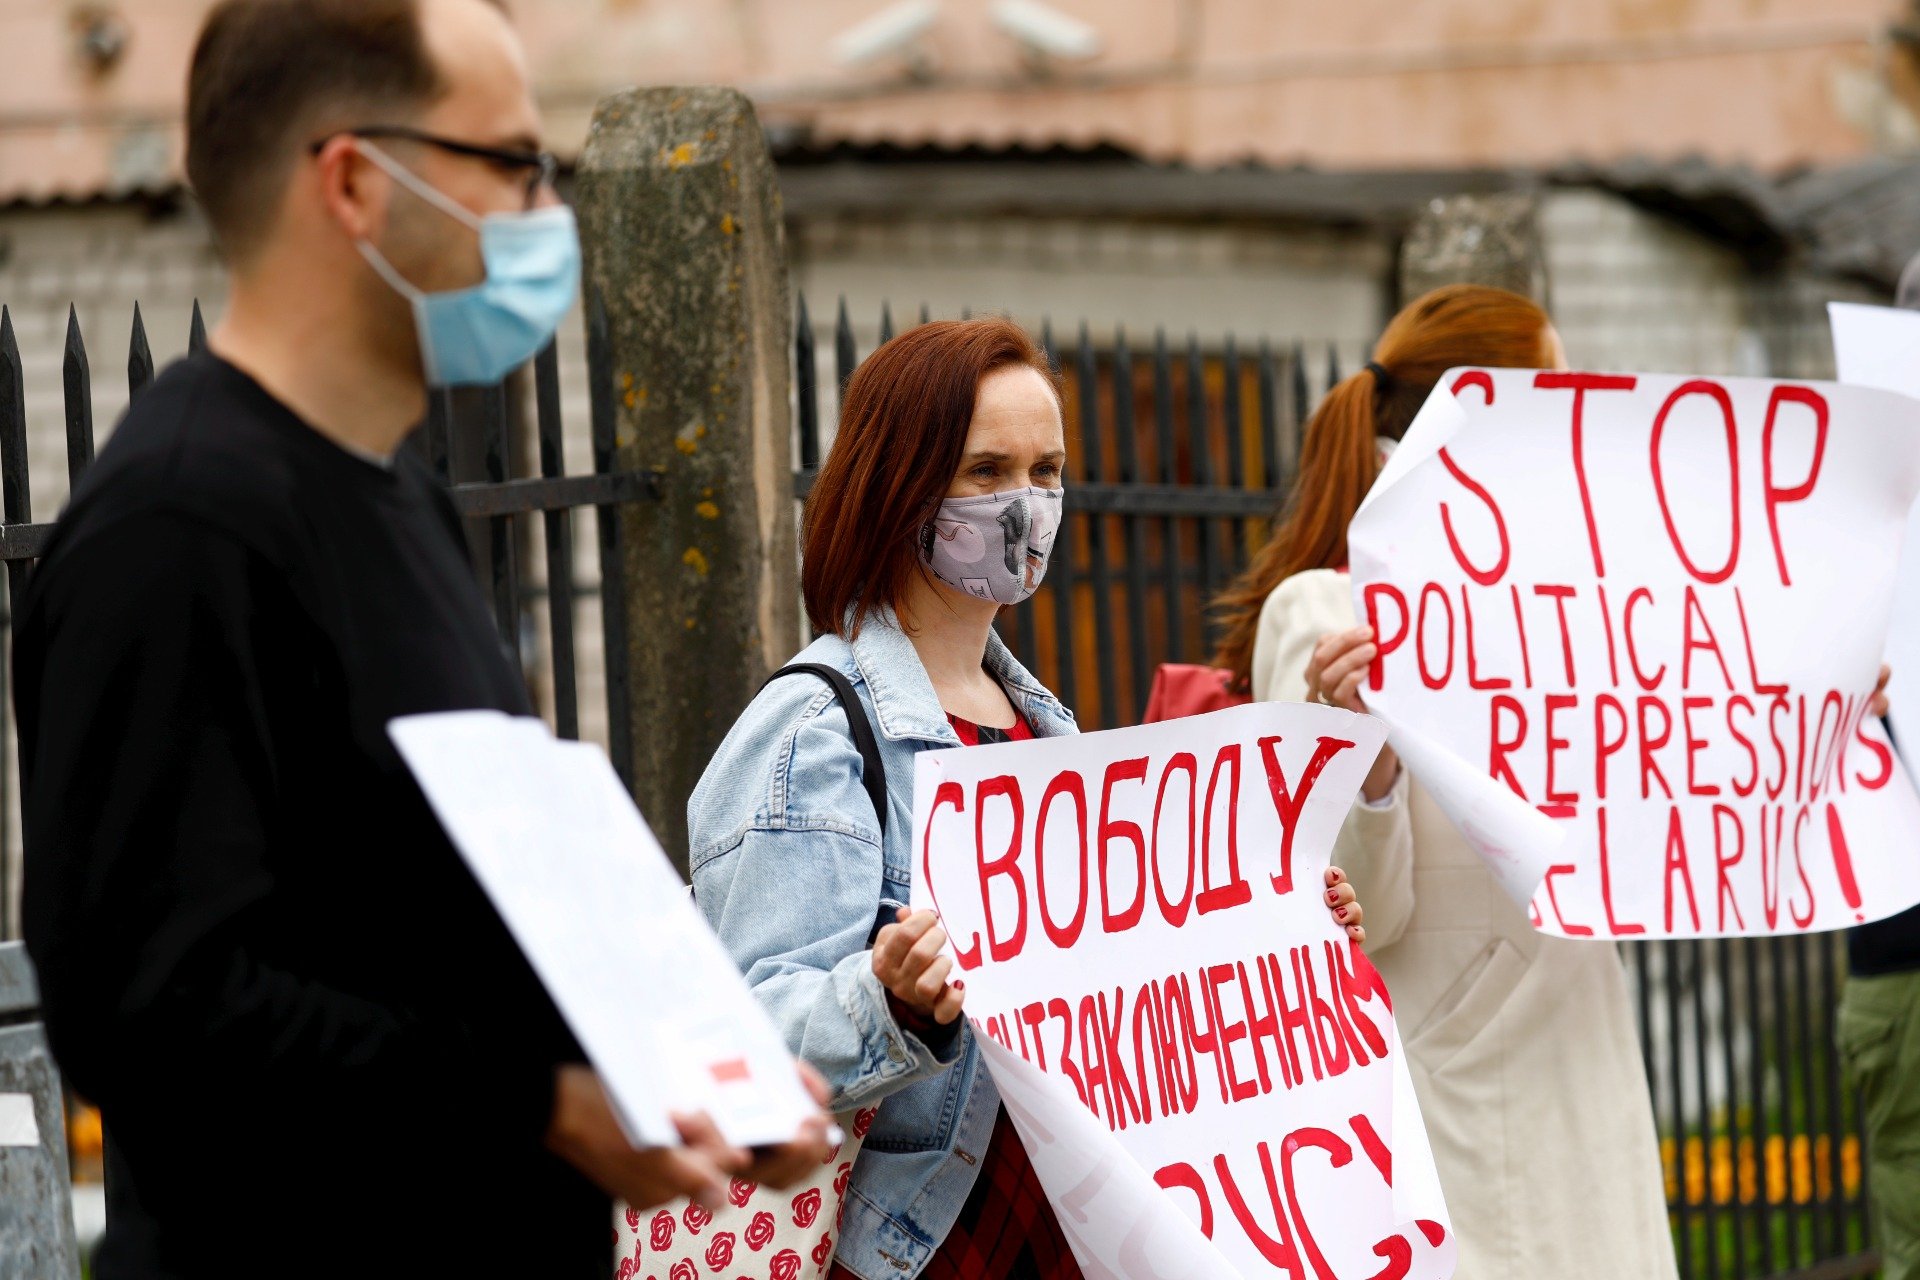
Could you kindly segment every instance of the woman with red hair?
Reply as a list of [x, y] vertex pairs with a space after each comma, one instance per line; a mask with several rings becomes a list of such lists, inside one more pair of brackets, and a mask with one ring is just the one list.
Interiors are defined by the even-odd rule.
[[[1073, 716], [1012, 657], [993, 629], [999, 609], [1026, 599], [1038, 586], [1062, 522], [1065, 443], [1058, 392], [1047, 359], [1020, 328], [1001, 318], [922, 325], [881, 346], [850, 379], [837, 435], [806, 505], [802, 583], [809, 618], [819, 638], [794, 661], [807, 669], [770, 681], [733, 726], [689, 802], [691, 864], [697, 899], [797, 1055], [827, 1078], [836, 1112], [878, 1106], [846, 1188], [834, 1272], [848, 1277], [1078, 1277], [1079, 1272], [961, 1015], [966, 991], [940, 952], [946, 936], [931, 912], [909, 913], [914, 756], [923, 750], [1075, 733]], [[1329, 872], [1327, 900], [1337, 919], [1362, 941], [1361, 908], [1337, 872]]]
[[[1541, 935], [1389, 749], [1383, 751], [1336, 843], [1334, 859], [1369, 887], [1372, 958], [1387, 981], [1459, 1244], [1458, 1280], [1659, 1280], [1675, 1272], [1651, 1102], [1621, 966], [1613, 943], [1568, 941]], [[1345, 531], [1388, 455], [1447, 369], [1463, 366], [1565, 368], [1564, 351], [1546, 313], [1528, 299], [1500, 289], [1461, 285], [1429, 292], [1394, 317], [1365, 367], [1333, 388], [1308, 424], [1292, 504], [1249, 570], [1220, 601], [1227, 626], [1217, 661], [1256, 699], [1321, 701], [1363, 712], [1359, 690], [1376, 652], [1371, 632], [1355, 625]]]

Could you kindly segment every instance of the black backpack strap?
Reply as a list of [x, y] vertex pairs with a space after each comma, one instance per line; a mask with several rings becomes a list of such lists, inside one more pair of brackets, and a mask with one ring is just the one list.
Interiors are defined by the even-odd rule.
[[804, 674], [816, 676], [832, 687], [847, 716], [853, 741], [862, 759], [862, 780], [873, 804], [883, 840], [888, 826], [888, 802], [885, 770], [871, 722], [850, 681], [841, 670], [823, 664], [802, 663], [789, 665], [773, 673], [767, 683], [789, 675]]

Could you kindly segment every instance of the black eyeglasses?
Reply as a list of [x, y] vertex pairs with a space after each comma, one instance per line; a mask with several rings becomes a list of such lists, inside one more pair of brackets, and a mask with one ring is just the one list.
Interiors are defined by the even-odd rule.
[[310, 153], [317, 156], [332, 137], [344, 135], [359, 138], [404, 140], [431, 146], [454, 155], [483, 160], [508, 168], [530, 170], [525, 186], [525, 207], [530, 210], [537, 204], [541, 192], [554, 186], [558, 169], [558, 160], [551, 152], [492, 147], [452, 139], [409, 127], [380, 125], [344, 130], [317, 140], [310, 145]]

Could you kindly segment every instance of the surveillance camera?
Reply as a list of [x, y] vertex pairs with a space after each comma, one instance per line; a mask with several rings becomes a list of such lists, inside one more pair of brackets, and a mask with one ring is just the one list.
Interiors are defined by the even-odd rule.
[[917, 41], [936, 21], [940, 12], [940, 0], [901, 0], [842, 33], [833, 40], [834, 59], [842, 66], [855, 66], [889, 55], [911, 55]]
[[1103, 43], [1099, 32], [1089, 24], [1034, 0], [995, 0], [991, 10], [991, 18], [999, 28], [1027, 48], [1033, 54], [1061, 60], [1083, 60], [1095, 57], [1102, 51]]

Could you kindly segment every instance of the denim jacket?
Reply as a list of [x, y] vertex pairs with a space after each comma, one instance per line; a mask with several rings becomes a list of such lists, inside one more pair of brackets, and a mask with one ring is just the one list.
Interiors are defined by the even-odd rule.
[[[835, 1112], [879, 1105], [847, 1190], [835, 1261], [867, 1280], [917, 1277], [947, 1235], [969, 1196], [998, 1115], [998, 1095], [966, 1025], [938, 1051], [900, 1027], [870, 962], [871, 937], [909, 900], [914, 763], [917, 752], [960, 745], [910, 641], [890, 613], [870, 616], [854, 642], [823, 636], [794, 660], [835, 666], [849, 677], [874, 725], [887, 777], [889, 814], [883, 843], [846, 716], [825, 680], [805, 675], [783, 677], [763, 689], [733, 725], [688, 802], [691, 867], [697, 901], [796, 1055], [826, 1076]], [[984, 660], [1039, 737], [1077, 733], [1072, 715], [1019, 664], [995, 635]]]

